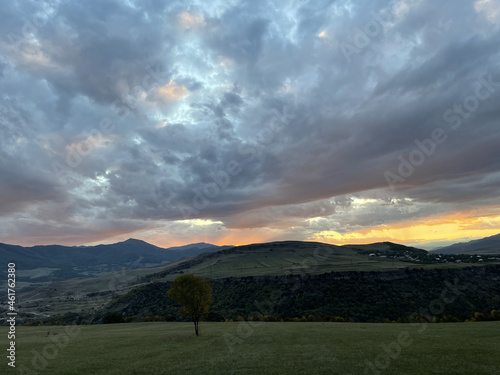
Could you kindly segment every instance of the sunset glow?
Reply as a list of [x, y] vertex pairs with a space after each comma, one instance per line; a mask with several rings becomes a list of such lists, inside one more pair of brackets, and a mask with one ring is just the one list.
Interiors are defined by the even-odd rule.
[[393, 242], [417, 245], [425, 245], [431, 243], [459, 242], [459, 240], [481, 238], [498, 234], [500, 231], [500, 216], [472, 218], [457, 218], [456, 214], [448, 217], [432, 218], [415, 221], [402, 222], [398, 223], [393, 226], [379, 226], [362, 230], [358, 232], [350, 232], [341, 234], [333, 231], [324, 231], [315, 235], [310, 239], [322, 242], [326, 242], [334, 244], [357, 244], [388, 241]]

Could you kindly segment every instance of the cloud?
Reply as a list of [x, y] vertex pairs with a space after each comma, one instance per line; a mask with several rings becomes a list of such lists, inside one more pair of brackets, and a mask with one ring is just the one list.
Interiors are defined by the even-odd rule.
[[476, 12], [485, 18], [489, 22], [495, 24], [500, 18], [500, 5], [497, 1], [493, 0], [477, 0], [474, 5]]
[[187, 11], [181, 11], [177, 16], [177, 20], [180, 27], [185, 30], [190, 30], [194, 28], [199, 27], [206, 25], [205, 21], [202, 15], [194, 13], [191, 13]]
[[160, 98], [161, 99], [168, 102], [172, 101], [176, 101], [182, 98], [188, 94], [188, 91], [186, 87], [182, 85], [179, 85], [172, 81], [169, 82], [169, 83], [158, 88], [157, 91]]
[[[311, 239], [333, 231], [342, 239], [352, 233], [368, 234], [385, 226], [472, 209], [498, 210], [500, 78], [496, 1], [437, 3], [429, 0], [409, 1], [232, 2], [199, 3], [107, 0], [45, 4], [12, 1], [0, 10], [2, 38], [0, 44], [0, 218], [10, 226], [0, 240], [22, 243], [103, 241], [139, 233], [165, 244], [204, 238], [214, 242], [268, 239]], [[436, 129], [441, 129], [445, 141], [429, 146]], [[392, 190], [388, 185], [387, 172], [397, 177]], [[209, 220], [204, 228], [188, 220]], [[29, 224], [31, 237], [18, 234]], [[346, 59], [345, 44], [354, 48]], [[404, 239], [401, 230], [390, 234]]]

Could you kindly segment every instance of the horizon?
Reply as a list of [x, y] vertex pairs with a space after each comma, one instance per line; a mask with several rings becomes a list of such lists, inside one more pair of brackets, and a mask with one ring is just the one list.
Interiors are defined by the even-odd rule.
[[[322, 243], [321, 241], [303, 240], [281, 240], [277, 241], [261, 242], [237, 244], [216, 244], [205, 242], [196, 242], [172, 245], [164, 246], [153, 243], [143, 239], [131, 237], [123, 240], [111, 241], [100, 241], [96, 243], [86, 244], [62, 245], [57, 243], [53, 243], [29, 245], [26, 246], [12, 243], [7, 244], [11, 245], [27, 247], [36, 246], [56, 246], [79, 247], [88, 247], [102, 245], [109, 245], [126, 242], [132, 240], [144, 242], [157, 247], [165, 249], [199, 244], [215, 245], [220, 247], [227, 246], [233, 246], [237, 247], [264, 243], [279, 242], [293, 242], [297, 241], [302, 242], [315, 242]], [[364, 242], [360, 242], [340, 244], [330, 243], [323, 242], [323, 243], [338, 246], [366, 245], [383, 242], [389, 242], [406, 246], [418, 248], [429, 251], [459, 243], [465, 243], [476, 240], [485, 239], [483, 238], [478, 238], [474, 239], [466, 239], [463, 241], [451, 242], [442, 246], [424, 247], [414, 246], [410, 244], [407, 244], [390, 241]], [[496, 234], [500, 236], [500, 233]]]
[[437, 3], [429, 0], [408, 1], [276, 3], [266, 0], [253, 2], [169, 3], [122, 1], [45, 3], [12, 1], [0, 9], [2, 39], [0, 47], [0, 242], [29, 246], [53, 243], [70, 246], [116, 243], [128, 238], [140, 238], [161, 248], [200, 242], [237, 245], [287, 240], [315, 241], [339, 245], [390, 241], [427, 250], [500, 234], [500, 48], [500, 3], [488, 0]]

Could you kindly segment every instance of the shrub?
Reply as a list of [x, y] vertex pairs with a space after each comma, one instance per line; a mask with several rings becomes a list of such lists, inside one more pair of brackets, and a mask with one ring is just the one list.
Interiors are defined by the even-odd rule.
[[131, 315], [133, 316], [128, 316], [124, 318], [124, 322], [127, 323], [134, 321], [138, 320], [137, 319], [137, 316], [135, 315]]
[[249, 316], [248, 320], [253, 321], [259, 321], [263, 320], [263, 316], [261, 314], [260, 316], [256, 315], [251, 315], [253, 316]]
[[209, 312], [205, 319], [206, 321], [213, 322], [224, 322], [225, 319], [224, 318], [221, 314], [214, 312]]
[[123, 316], [121, 312], [117, 311], [112, 311], [105, 313], [102, 318], [102, 323], [105, 324], [122, 323], [123, 321]]
[[167, 315], [165, 318], [165, 321], [170, 322], [176, 321], [176, 320], [175, 316], [171, 315]]

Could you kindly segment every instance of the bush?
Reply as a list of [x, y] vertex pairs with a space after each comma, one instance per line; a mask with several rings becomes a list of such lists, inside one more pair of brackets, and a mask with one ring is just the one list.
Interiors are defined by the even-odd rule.
[[121, 312], [117, 311], [112, 311], [105, 313], [102, 318], [102, 323], [105, 324], [122, 323], [123, 321], [123, 316]]
[[163, 321], [166, 319], [157, 315], [154, 316], [146, 316], [143, 318], [143, 322], [154, 322]]
[[137, 319], [137, 316], [135, 315], [131, 315], [133, 316], [128, 316], [124, 318], [124, 322], [127, 323], [134, 321], [138, 320]]
[[224, 318], [221, 314], [214, 312], [209, 312], [205, 319], [206, 321], [211, 322], [224, 322], [225, 319]]
[[251, 315], [253, 316], [249, 316], [248, 319], [250, 321], [261, 321], [263, 320], [263, 316], [261, 314], [260, 316], [256, 315]]
[[479, 312], [475, 312], [473, 315], [473, 317], [474, 317], [476, 321], [486, 321], [487, 319], [487, 318], [484, 313]]
[[272, 315], [264, 315], [263, 317], [263, 321], [268, 322], [275, 322], [277, 321], [276, 317], [275, 317]]

